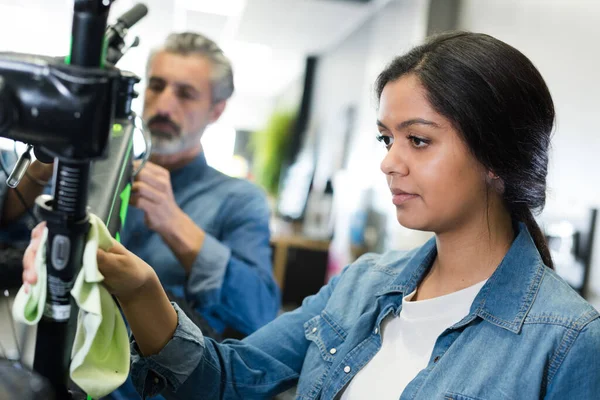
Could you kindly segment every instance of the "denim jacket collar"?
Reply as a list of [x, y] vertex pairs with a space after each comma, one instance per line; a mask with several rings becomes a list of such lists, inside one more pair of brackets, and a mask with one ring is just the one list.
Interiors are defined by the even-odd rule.
[[[487, 321], [515, 333], [519, 332], [537, 294], [545, 269], [542, 259], [528, 230], [522, 222], [518, 224], [519, 231], [508, 252], [494, 273], [488, 280], [479, 293], [472, 304], [470, 314], [452, 328], [457, 328], [466, 324], [478, 316]], [[408, 294], [414, 291], [419, 283], [425, 276], [437, 254], [435, 238], [432, 238], [416, 252], [392, 283], [375, 295], [379, 297], [387, 294], [396, 293]]]
[[174, 187], [186, 187], [190, 185], [190, 181], [196, 181], [201, 179], [205, 173], [208, 167], [207, 161], [203, 151], [189, 163], [178, 169], [171, 172], [171, 180]]

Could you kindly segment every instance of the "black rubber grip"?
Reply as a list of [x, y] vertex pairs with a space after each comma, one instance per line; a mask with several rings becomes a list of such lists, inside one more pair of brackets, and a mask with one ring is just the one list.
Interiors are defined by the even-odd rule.
[[130, 28], [148, 14], [148, 10], [147, 6], [141, 3], [138, 3], [128, 11], [118, 18], [118, 22], [121, 22], [126, 29]]

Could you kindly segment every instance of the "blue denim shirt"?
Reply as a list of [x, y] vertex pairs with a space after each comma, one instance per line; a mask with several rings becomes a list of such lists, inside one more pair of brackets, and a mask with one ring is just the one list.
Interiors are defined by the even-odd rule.
[[[242, 341], [227, 341], [219, 344], [206, 337], [178, 310], [179, 322], [173, 338], [159, 354], [143, 358], [132, 340], [132, 378], [139, 392], [145, 396], [164, 390], [174, 399], [246, 399], [267, 398], [298, 383], [297, 399], [334, 399], [362, 367], [366, 365], [381, 347], [380, 324], [387, 315], [401, 313], [402, 297], [413, 291], [429, 269], [436, 255], [435, 239], [422, 247], [405, 254], [394, 252], [383, 255], [365, 255], [347, 268], [314, 296], [307, 298], [298, 310], [285, 314]], [[406, 387], [400, 399], [430, 400], [435, 399], [487, 400], [516, 399], [598, 399], [600, 395], [600, 321], [598, 312], [574, 292], [570, 286], [544, 265], [527, 229], [521, 223], [517, 236], [505, 258], [477, 295], [467, 316], [438, 336], [428, 365]]]
[[176, 256], [157, 233], [149, 229], [145, 224], [143, 211], [134, 207], [129, 207], [127, 218], [121, 237], [123, 245], [154, 268], [164, 287], [189, 301], [217, 332], [222, 332], [225, 327], [230, 327], [244, 334], [250, 334], [276, 317], [280, 303], [280, 294], [272, 272], [269, 223], [270, 211], [264, 193], [249, 181], [229, 177], [207, 165], [204, 155], [200, 154], [193, 162], [171, 173], [172, 188], [177, 204], [206, 234], [203, 246], [194, 263], [188, 276]]

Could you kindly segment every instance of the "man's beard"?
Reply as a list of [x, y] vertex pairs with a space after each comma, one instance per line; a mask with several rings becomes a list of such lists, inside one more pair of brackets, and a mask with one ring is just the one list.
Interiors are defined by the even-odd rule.
[[[197, 133], [183, 133], [181, 127], [170, 119], [168, 116], [160, 115], [155, 115], [148, 121], [147, 125], [150, 131], [152, 139], [152, 153], [159, 155], [170, 155], [178, 153], [190, 148], [198, 145], [204, 129], [199, 130]], [[166, 132], [159, 129], [152, 129], [152, 124], [159, 123], [171, 126], [172, 132]]]
[[202, 135], [202, 131], [195, 133], [186, 134], [176, 137], [166, 135], [161, 132], [151, 131], [152, 141], [152, 153], [159, 155], [170, 155], [178, 153], [198, 145], [200, 143], [200, 139]]

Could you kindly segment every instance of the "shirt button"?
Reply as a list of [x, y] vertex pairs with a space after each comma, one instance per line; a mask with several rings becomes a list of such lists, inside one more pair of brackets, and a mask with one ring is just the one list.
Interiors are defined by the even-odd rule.
[[330, 354], [334, 355], [334, 353], [335, 355], [337, 351], [336, 348], [332, 348], [331, 350], [330, 348]]
[[315, 326], [312, 330], [312, 334], [313, 333], [317, 332], [317, 328]]
[[344, 368], [344, 372], [347, 373], [349, 373], [351, 371], [351, 367], [349, 366], [345, 366]]
[[157, 384], [159, 383], [159, 381], [158, 377], [155, 377], [154, 379], [154, 383]]
[[379, 331], [377, 327], [374, 329], [374, 334], [378, 334]]
[[439, 361], [440, 357], [438, 356], [437, 355], [434, 359], [434, 363], [437, 363]]

